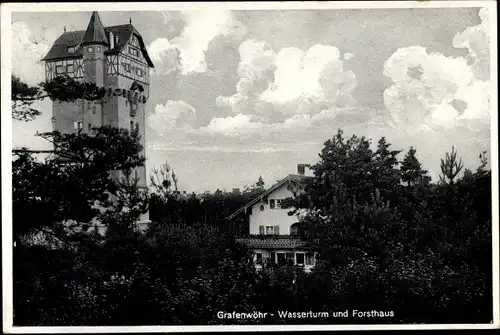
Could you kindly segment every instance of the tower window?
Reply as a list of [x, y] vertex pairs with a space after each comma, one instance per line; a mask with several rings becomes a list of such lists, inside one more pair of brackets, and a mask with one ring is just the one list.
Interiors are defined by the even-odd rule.
[[66, 71], [64, 71], [64, 66], [62, 64], [58, 64], [56, 67], [56, 75], [62, 74]]
[[139, 56], [138, 55], [138, 50], [134, 48], [130, 47], [129, 48], [129, 53], [135, 57]]
[[90, 45], [87, 49], [88, 52], [93, 52], [93, 47], [91, 46]]

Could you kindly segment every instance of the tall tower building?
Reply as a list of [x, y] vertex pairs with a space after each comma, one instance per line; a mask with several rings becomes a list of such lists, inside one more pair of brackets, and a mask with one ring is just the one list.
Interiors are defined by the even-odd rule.
[[[105, 27], [102, 22], [97, 12], [93, 12], [86, 30], [76, 31], [65, 31], [54, 43], [45, 58], [44, 56], [46, 80], [50, 80], [61, 75], [66, 75], [77, 80], [93, 83], [105, 89], [106, 93], [102, 102], [87, 101], [81, 100], [74, 102], [53, 102], [52, 119], [53, 130], [64, 133], [75, 132], [91, 132], [92, 128], [107, 125], [129, 129], [138, 128], [141, 136], [141, 143], [145, 149], [145, 106], [149, 97], [149, 87], [150, 69], [154, 67], [141, 36], [131, 23], [115, 26]], [[135, 169], [135, 174], [139, 179], [139, 186], [147, 191], [146, 166]], [[140, 221], [148, 221], [147, 213]]]

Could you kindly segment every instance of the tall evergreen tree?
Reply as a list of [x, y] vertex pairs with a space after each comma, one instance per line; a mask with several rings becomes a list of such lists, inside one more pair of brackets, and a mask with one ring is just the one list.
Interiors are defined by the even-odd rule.
[[427, 185], [430, 181], [430, 177], [427, 175], [428, 171], [422, 168], [421, 164], [418, 160], [416, 156], [416, 148], [410, 147], [409, 151], [405, 156], [400, 168], [402, 181], [406, 183], [407, 186], [412, 186], [416, 184], [420, 184]]

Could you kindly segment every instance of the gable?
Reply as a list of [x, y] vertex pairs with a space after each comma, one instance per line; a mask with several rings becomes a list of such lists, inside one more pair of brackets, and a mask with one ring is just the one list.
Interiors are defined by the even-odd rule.
[[253, 208], [253, 204], [264, 202], [269, 196], [269, 195], [283, 187], [287, 188], [290, 187], [294, 190], [299, 190], [302, 186], [303, 182], [309, 177], [302, 175], [295, 175], [291, 174], [284, 178], [279, 181], [262, 194], [257, 197], [253, 199], [244, 206], [234, 213], [227, 217], [227, 219], [231, 220], [237, 216], [243, 213], [247, 213], [248, 208]]

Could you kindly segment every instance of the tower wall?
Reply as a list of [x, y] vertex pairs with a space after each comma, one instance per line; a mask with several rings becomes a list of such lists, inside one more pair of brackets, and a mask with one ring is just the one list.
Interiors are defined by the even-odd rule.
[[[105, 52], [110, 49], [107, 44], [111, 43], [111, 49], [119, 41], [113, 39], [119, 35], [109, 32], [108, 36], [98, 14], [94, 12], [81, 42], [82, 59], [73, 56], [70, 63], [66, 64], [67, 60], [46, 56], [46, 76], [48, 80], [66, 71], [70, 77], [94, 84], [107, 90], [111, 90], [111, 94], [107, 93], [102, 102], [98, 101], [54, 102], [52, 110], [53, 118], [52, 128], [63, 133], [71, 133], [79, 131], [88, 132], [94, 127], [109, 126], [131, 130], [131, 120], [134, 126], [139, 128], [140, 142], [143, 147], [141, 154], [145, 157], [145, 105], [149, 96], [149, 67], [153, 66], [146, 53], [145, 58], [138, 39], [140, 35], [132, 28], [134, 32], [121, 51], [107, 56]], [[132, 110], [128, 93], [136, 80], [144, 88], [144, 92], [138, 92], [140, 97], [136, 108]], [[135, 168], [132, 175], [137, 175], [139, 187], [147, 191], [146, 166]], [[113, 178], [118, 178], [121, 173], [114, 170], [111, 174]], [[148, 221], [148, 214], [141, 217], [141, 221]], [[121, 37], [128, 36], [123, 31]], [[68, 57], [62, 53], [61, 58]], [[146, 96], [146, 102], [141, 98]], [[121, 93], [117, 94], [119, 89]]]
[[[127, 97], [112, 95], [109, 99], [103, 106], [103, 112], [107, 117], [113, 126], [131, 130], [131, 121], [139, 127], [140, 142], [143, 147], [141, 154], [145, 156], [145, 147], [146, 143], [145, 138], [145, 104], [142, 100], [137, 103], [137, 108], [133, 117], [131, 114], [131, 106]], [[114, 90], [118, 88], [129, 90], [135, 80], [119, 75], [114, 75], [105, 77], [105, 87]], [[145, 166], [136, 168], [135, 173], [136, 171], [139, 179], [138, 186], [142, 188], [147, 188], [146, 170]], [[144, 95], [146, 93], [148, 85], [142, 84], [145, 90]]]

